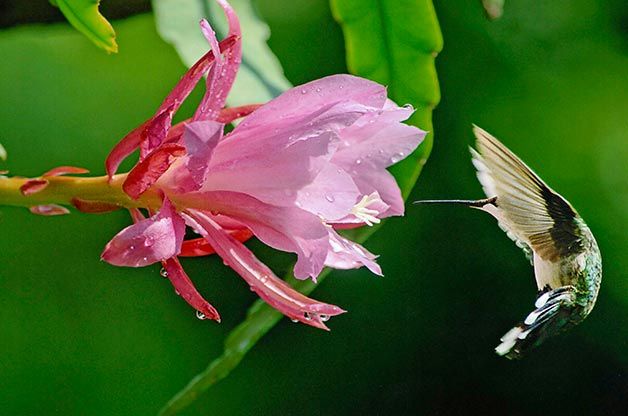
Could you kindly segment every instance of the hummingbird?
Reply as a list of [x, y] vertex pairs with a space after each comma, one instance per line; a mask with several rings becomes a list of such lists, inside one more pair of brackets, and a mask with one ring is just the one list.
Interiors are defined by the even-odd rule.
[[538, 292], [533, 311], [522, 321], [504, 335], [495, 350], [498, 355], [517, 360], [547, 339], [573, 327], [583, 321], [594, 307], [599, 290], [602, 274], [601, 254], [596, 241], [590, 229], [568, 201], [552, 189], [518, 157], [496, 138], [478, 126], [473, 125], [477, 150], [470, 147], [472, 162], [477, 171], [477, 176], [487, 198], [476, 200], [437, 200], [415, 201], [415, 203], [441, 203], [458, 204], [482, 210], [496, 218], [499, 226], [523, 251], [533, 266]]

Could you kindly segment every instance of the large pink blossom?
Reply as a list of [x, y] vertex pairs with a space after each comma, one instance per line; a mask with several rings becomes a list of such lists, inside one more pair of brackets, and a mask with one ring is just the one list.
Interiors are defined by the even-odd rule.
[[[264, 105], [223, 110], [225, 100], [235, 78], [241, 58], [240, 26], [237, 17], [226, 1], [218, 0], [227, 15], [230, 30], [226, 39], [219, 43], [207, 22], [200, 24], [211, 48], [185, 75], [151, 118], [129, 134], [114, 148], [107, 161], [107, 173], [112, 176], [122, 160], [139, 146], [141, 159], [128, 175], [123, 188], [134, 199], [150, 189], [163, 196], [163, 206], [147, 219], [137, 210], [132, 211], [135, 223], [121, 231], [107, 245], [101, 258], [114, 265], [136, 267], [161, 262], [176, 290], [203, 317], [219, 320], [219, 314], [194, 288], [177, 259], [178, 255], [187, 255], [199, 241], [184, 243], [186, 225], [199, 233], [206, 242], [205, 253], [210, 246], [261, 298], [293, 320], [326, 329], [325, 320], [344, 311], [338, 307], [310, 299], [295, 291], [255, 257], [242, 241], [252, 234], [271, 247], [296, 254], [294, 274], [298, 279], [316, 278], [325, 266], [343, 269], [365, 266], [378, 275], [382, 273], [373, 255], [361, 246], [342, 237], [334, 229], [375, 224], [387, 216], [403, 215], [404, 203], [395, 180], [386, 168], [410, 154], [423, 139], [425, 132], [401, 122], [411, 116], [412, 108], [398, 106], [387, 98], [385, 86], [350, 75], [331, 76], [296, 87]], [[172, 127], [172, 117], [183, 101], [206, 74], [206, 93], [193, 118]], [[243, 115], [247, 115], [229, 134], [224, 133], [224, 125]]]

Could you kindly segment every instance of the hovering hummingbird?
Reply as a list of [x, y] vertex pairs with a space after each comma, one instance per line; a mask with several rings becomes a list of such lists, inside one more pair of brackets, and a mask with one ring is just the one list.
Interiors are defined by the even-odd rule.
[[539, 345], [547, 338], [567, 330], [584, 320], [595, 304], [602, 276], [601, 254], [592, 232], [568, 201], [554, 191], [519, 158], [488, 132], [474, 125], [473, 130], [477, 140], [477, 150], [470, 148], [473, 163], [487, 199], [473, 200], [439, 200], [417, 201], [415, 203], [445, 203], [460, 204], [486, 211], [497, 219], [499, 226], [524, 252], [534, 267], [538, 293], [534, 310], [521, 322], [504, 335], [495, 350], [500, 355], [510, 359], [520, 358], [529, 350]]

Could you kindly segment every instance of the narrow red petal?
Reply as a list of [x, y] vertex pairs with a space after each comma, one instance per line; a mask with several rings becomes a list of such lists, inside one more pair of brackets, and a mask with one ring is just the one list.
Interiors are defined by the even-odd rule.
[[70, 212], [68, 209], [62, 206], [54, 204], [49, 204], [45, 205], [39, 205], [30, 207], [30, 212], [37, 215], [48, 216], [53, 216], [69, 214]]
[[166, 143], [156, 149], [148, 155], [131, 170], [128, 175], [123, 184], [123, 190], [132, 198], [136, 199], [159, 179], [164, 172], [170, 167], [176, 157], [182, 156], [185, 152], [184, 146], [174, 143]]
[[[184, 241], [182, 247], [179, 257], [199, 257], [214, 254], [216, 250], [203, 238], [192, 239]], [[247, 229], [239, 229], [237, 230], [228, 230], [227, 232], [237, 240], [241, 242], [245, 242], [253, 236], [253, 233]]]
[[221, 320], [220, 316], [216, 309], [202, 297], [202, 296], [195, 288], [192, 282], [183, 269], [177, 258], [174, 257], [162, 262], [165, 271], [164, 275], [168, 278], [174, 287], [176, 292], [191, 306], [197, 311], [197, 316], [202, 319], [211, 319], [220, 322]]
[[107, 175], [111, 178], [116, 172], [121, 162], [140, 146], [142, 136], [142, 132], [152, 120], [151, 118], [133, 130], [129, 133], [115, 145], [107, 157], [105, 163]]
[[237, 119], [244, 117], [250, 114], [264, 104], [251, 104], [247, 105], [222, 109], [219, 116], [217, 120], [218, 121], [224, 124], [230, 123]]
[[68, 166], [59, 166], [48, 171], [42, 175], [43, 177], [54, 176], [60, 176], [70, 174], [84, 174], [89, 173], [89, 170], [80, 167]]
[[206, 238], [227, 265], [237, 272], [264, 301], [294, 321], [298, 321], [317, 328], [328, 330], [325, 323], [330, 317], [346, 312], [337, 306], [317, 301], [300, 293], [274, 274], [269, 268], [256, 258], [254, 254], [241, 243], [227, 233], [208, 216], [198, 211], [181, 214], [190, 225]]
[[31, 195], [41, 191], [47, 187], [49, 182], [44, 179], [31, 179], [26, 182], [19, 188], [21, 193], [25, 196]]
[[120, 209], [121, 207], [117, 205], [105, 202], [88, 200], [82, 199], [76, 197], [71, 200], [71, 202], [75, 208], [84, 213], [104, 213], [114, 211]]

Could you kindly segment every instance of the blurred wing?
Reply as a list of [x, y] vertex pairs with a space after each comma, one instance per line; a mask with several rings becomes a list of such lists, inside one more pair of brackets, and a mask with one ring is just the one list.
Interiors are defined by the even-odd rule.
[[473, 162], [478, 172], [478, 178], [485, 192], [488, 197], [497, 196], [496, 204], [500, 214], [500, 224], [514, 240], [530, 247], [544, 260], [554, 262], [560, 257], [581, 252], [583, 248], [582, 239], [577, 221], [578, 215], [567, 201], [548, 187], [526, 164], [494, 137], [475, 125], [473, 130], [477, 140], [478, 153], [472, 149]]

